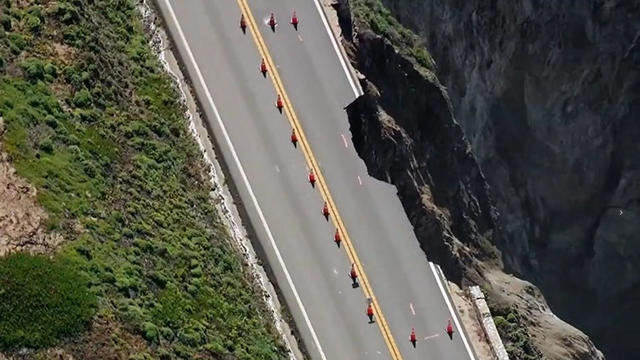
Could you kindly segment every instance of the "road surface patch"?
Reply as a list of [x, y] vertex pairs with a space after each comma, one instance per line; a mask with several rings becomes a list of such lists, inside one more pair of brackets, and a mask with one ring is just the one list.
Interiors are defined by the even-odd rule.
[[315, 172], [321, 194], [330, 209], [332, 219], [342, 235], [346, 251], [350, 261], [355, 264], [360, 276], [360, 281], [366, 298], [370, 298], [376, 319], [392, 359], [397, 360], [403, 359], [389, 327], [377, 301], [362, 265], [349, 237], [336, 205], [329, 191], [317, 161], [314, 156], [303, 130], [283, 85], [277, 69], [246, 0], [237, 0], [238, 5], [246, 18], [253, 38], [260, 54], [265, 60], [272, 74], [271, 79], [277, 91], [283, 97], [283, 111], [298, 135], [305, 160]]

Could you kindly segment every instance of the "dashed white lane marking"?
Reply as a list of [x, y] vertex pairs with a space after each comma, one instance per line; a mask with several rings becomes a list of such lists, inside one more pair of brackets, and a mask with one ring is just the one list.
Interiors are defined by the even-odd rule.
[[362, 185], [362, 181], [359, 175], [357, 176], [359, 184]]
[[275, 165], [275, 168], [276, 172], [280, 173], [280, 169], [278, 165]]
[[439, 336], [439, 334], [433, 334], [435, 335], [431, 335], [423, 338], [425, 339], [426, 340], [427, 340], [435, 338]]
[[410, 305], [409, 303], [410, 309], [413, 315], [415, 316], [415, 314], [416, 314], [413, 306], [411, 302]]
[[345, 138], [344, 134], [341, 134], [342, 139], [346, 149], [347, 147], [348, 149], [348, 143], [346, 137]]
[[327, 359], [321, 346], [317, 335], [292, 279], [281, 254], [276, 244], [272, 233], [251, 186], [235, 149], [210, 92], [205, 82], [201, 71], [197, 63], [184, 34], [169, 0], [163, 0], [171, 16], [171, 21], [175, 24], [180, 40], [184, 44], [188, 58], [195, 70], [197, 78], [205, 92], [206, 98], [215, 115], [216, 120], [222, 132], [224, 138], [230, 150], [234, 162], [237, 167], [243, 182], [247, 188], [248, 193], [255, 208], [269, 240], [288, 283], [306, 324], [310, 332], [317, 350], [323, 360]]
[[300, 42], [303, 42], [303, 39], [301, 35], [299, 34], [298, 33], [298, 38]]

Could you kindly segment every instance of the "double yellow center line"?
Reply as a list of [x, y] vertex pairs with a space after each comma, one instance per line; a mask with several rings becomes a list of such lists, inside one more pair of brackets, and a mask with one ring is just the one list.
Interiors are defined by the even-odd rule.
[[293, 109], [292, 104], [283, 85], [274, 62], [269, 52], [246, 0], [237, 0], [240, 7], [248, 22], [252, 36], [262, 57], [264, 58], [276, 90], [282, 97], [285, 113], [297, 135], [308, 166], [313, 170], [317, 177], [320, 191], [322, 196], [330, 208], [335, 225], [342, 236], [347, 254], [351, 262], [355, 264], [365, 296], [371, 299], [375, 317], [393, 360], [401, 360], [402, 358], [390, 330], [377, 301], [362, 265], [356, 253], [339, 213], [315, 158], [296, 114]]

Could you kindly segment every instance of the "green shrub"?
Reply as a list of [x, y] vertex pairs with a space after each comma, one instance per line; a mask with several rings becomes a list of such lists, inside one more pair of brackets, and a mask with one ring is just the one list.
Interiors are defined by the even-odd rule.
[[44, 65], [44, 71], [46, 75], [50, 75], [52, 78], [56, 78], [58, 74], [58, 68], [53, 64], [49, 62]]
[[73, 99], [73, 102], [75, 106], [84, 108], [85, 107], [89, 106], [92, 102], [92, 97], [90, 92], [86, 89], [83, 89], [76, 92]]
[[45, 123], [53, 129], [55, 129], [57, 128], [59, 124], [57, 120], [53, 115], [49, 114], [45, 116]]
[[538, 349], [534, 346], [524, 324], [521, 323], [519, 315], [515, 309], [500, 307], [488, 300], [495, 325], [508, 353], [510, 358], [524, 360], [541, 360], [542, 356]]
[[12, 29], [12, 24], [11, 17], [4, 13], [0, 15], [0, 23], [5, 31], [11, 31]]
[[66, 27], [62, 30], [63, 38], [66, 44], [73, 46], [82, 47], [85, 43], [86, 38], [88, 34], [87, 33], [86, 29], [77, 25], [73, 25]]
[[146, 339], [151, 342], [156, 343], [159, 341], [159, 331], [157, 326], [150, 322], [145, 322], [143, 325], [143, 331], [145, 339]]
[[20, 347], [40, 347], [53, 345], [60, 338], [73, 335], [83, 330], [95, 312], [96, 298], [87, 288], [87, 279], [82, 275], [65, 259], [59, 258], [50, 259], [45, 257], [18, 253], [0, 259], [0, 348], [8, 349]]
[[67, 25], [78, 22], [80, 18], [77, 10], [75, 6], [68, 2], [60, 2], [54, 7], [52, 12], [57, 19]]
[[25, 26], [27, 30], [34, 34], [39, 34], [42, 29], [42, 21], [38, 17], [31, 15], [27, 15], [24, 20]]
[[44, 17], [42, 12], [42, 8], [38, 5], [34, 5], [34, 6], [29, 7], [26, 12], [29, 16], [32, 16], [37, 18], [41, 20], [44, 20]]
[[26, 40], [25, 39], [21, 34], [15, 33], [14, 34], [13, 32], [8, 34], [8, 38], [10, 43], [10, 48], [12, 52], [13, 53], [17, 55], [18, 54], [24, 50], [27, 44]]
[[40, 144], [40, 149], [46, 153], [51, 154], [53, 151], [54, 150], [54, 146], [52, 140], [49, 138], [45, 138]]
[[27, 78], [33, 82], [41, 80], [44, 80], [45, 76], [45, 70], [44, 63], [40, 59], [32, 58], [28, 58], [21, 63], [21, 67], [25, 73]]

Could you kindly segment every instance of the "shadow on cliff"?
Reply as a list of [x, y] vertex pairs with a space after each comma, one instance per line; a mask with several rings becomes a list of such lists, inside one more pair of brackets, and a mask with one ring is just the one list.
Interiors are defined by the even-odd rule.
[[[585, 335], [553, 315], [539, 291], [533, 285], [503, 273], [502, 255], [495, 246], [501, 244], [502, 231], [488, 182], [461, 127], [455, 119], [447, 91], [439, 82], [433, 70], [400, 53], [389, 41], [353, 18], [347, 0], [340, 0], [337, 7], [345, 47], [354, 67], [364, 76], [360, 81], [364, 94], [346, 108], [356, 149], [372, 176], [395, 185], [402, 204], [414, 229], [417, 238], [428, 259], [441, 265], [447, 277], [460, 285], [479, 284], [502, 306], [514, 309], [527, 318], [525, 322], [534, 341], [548, 359], [603, 359], [602, 355]], [[501, 138], [503, 148], [525, 148], [538, 139], [531, 137], [509, 137], [506, 132]], [[512, 101], [504, 101], [516, 109], [524, 91], [524, 79], [520, 79], [522, 87], [509, 93]], [[527, 130], [522, 123], [509, 123], [503, 130], [526, 135]], [[505, 181], [517, 182], [519, 178], [504, 172]], [[501, 112], [509, 109], [494, 109]]]
[[472, 145], [472, 149], [488, 182], [498, 214], [499, 236], [495, 238], [506, 268], [541, 287], [555, 313], [587, 332], [611, 360], [637, 360], [640, 346], [636, 338], [640, 311], [628, 311], [638, 304], [640, 291], [640, 240], [640, 155], [640, 21], [640, 4], [637, 0], [531, 1], [381, 0], [399, 21], [419, 34], [438, 64], [438, 79], [447, 86], [455, 117]]
[[474, 257], [480, 256], [484, 260], [499, 261], [498, 257], [489, 240], [495, 227], [495, 212], [491, 205], [487, 184], [459, 127], [453, 120], [448, 100], [437, 82], [424, 81], [424, 75], [414, 69], [414, 65], [408, 60], [395, 54], [393, 47], [373, 32], [364, 30], [358, 34], [357, 68], [368, 76], [361, 84], [365, 93], [347, 107], [354, 144], [359, 155], [365, 161], [370, 175], [395, 185], [422, 247], [431, 259], [442, 266], [447, 277], [458, 283], [470, 278], [480, 280], [480, 271], [473, 266], [462, 266], [461, 261], [472, 265]]

